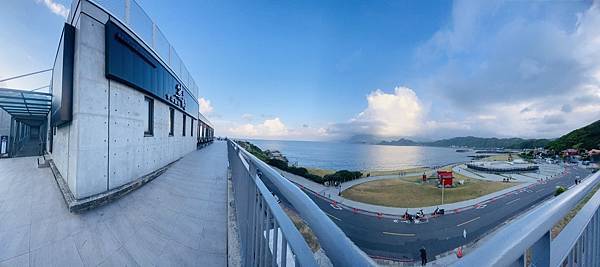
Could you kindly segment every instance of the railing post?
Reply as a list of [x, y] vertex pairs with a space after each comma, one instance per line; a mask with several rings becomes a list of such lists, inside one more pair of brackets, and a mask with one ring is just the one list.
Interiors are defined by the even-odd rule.
[[592, 225], [594, 229], [594, 234], [592, 235], [594, 238], [594, 243], [592, 251], [592, 260], [593, 258], [592, 266], [596, 266], [596, 265], [600, 264], [600, 217], [598, 209], [594, 215], [594, 219]]
[[549, 230], [537, 241], [532, 245], [531, 249], [532, 255], [531, 259], [532, 263], [532, 266], [550, 266], [550, 250], [551, 234]]
[[276, 220], [273, 220], [273, 252], [272, 257], [271, 266], [277, 266], [278, 245], [278, 228]]
[[585, 251], [585, 266], [591, 266], [591, 254], [592, 242], [593, 238], [591, 230], [592, 230], [591, 219], [587, 226], [586, 225], [585, 236], [586, 244], [584, 249]]
[[266, 216], [265, 231], [266, 241], [264, 253], [264, 257], [262, 262], [263, 266], [267, 266], [267, 265], [269, 262], [270, 248], [269, 243], [271, 235], [270, 234], [270, 214], [268, 206], [266, 209]]

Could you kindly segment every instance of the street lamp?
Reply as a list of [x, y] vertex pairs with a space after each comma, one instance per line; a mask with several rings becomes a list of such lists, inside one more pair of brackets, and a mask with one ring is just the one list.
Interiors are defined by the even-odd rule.
[[444, 182], [441, 182], [442, 190], [442, 198], [441, 205], [444, 205], [444, 191], [445, 187], [443, 183]]

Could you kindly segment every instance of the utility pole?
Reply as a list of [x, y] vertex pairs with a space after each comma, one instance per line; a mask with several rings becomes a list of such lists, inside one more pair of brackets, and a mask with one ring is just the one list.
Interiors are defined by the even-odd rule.
[[444, 205], [444, 190], [445, 186], [444, 186], [443, 182], [441, 183], [442, 189], [442, 198], [441, 205]]

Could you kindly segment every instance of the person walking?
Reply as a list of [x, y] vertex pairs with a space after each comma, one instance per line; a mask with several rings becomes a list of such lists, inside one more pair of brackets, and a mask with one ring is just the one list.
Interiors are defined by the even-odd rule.
[[425, 248], [424, 246], [419, 250], [420, 252], [421, 262], [421, 266], [425, 266], [427, 263], [427, 253]]

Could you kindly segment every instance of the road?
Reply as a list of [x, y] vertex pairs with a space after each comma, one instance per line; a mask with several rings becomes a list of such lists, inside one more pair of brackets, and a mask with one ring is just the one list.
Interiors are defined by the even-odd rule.
[[[590, 171], [577, 167], [566, 167], [566, 175], [533, 186], [525, 191], [509, 195], [477, 208], [429, 219], [427, 223], [413, 224], [406, 223], [390, 218], [380, 218], [343, 209], [335, 209], [329, 202], [310, 193], [306, 193], [346, 234], [355, 244], [371, 256], [409, 261], [418, 258], [418, 251], [423, 245], [427, 250], [431, 259], [438, 255], [479, 239], [503, 223], [535, 205], [553, 196], [556, 186], [570, 187], [578, 175], [581, 179], [590, 175]], [[286, 205], [287, 201], [279, 194], [280, 198]], [[466, 230], [466, 239], [462, 236]], [[268, 187], [273, 188], [266, 183]]]

